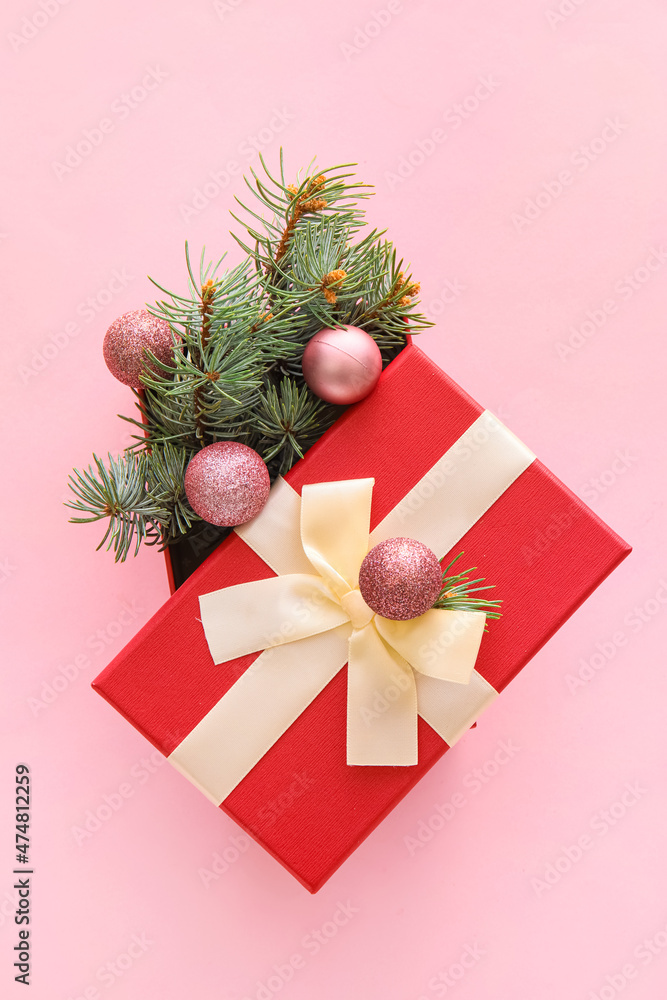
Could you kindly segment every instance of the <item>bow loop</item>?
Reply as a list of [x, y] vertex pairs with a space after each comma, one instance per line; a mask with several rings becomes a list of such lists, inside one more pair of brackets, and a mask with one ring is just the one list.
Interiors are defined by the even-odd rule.
[[369, 549], [370, 515], [374, 478], [307, 485], [303, 487], [301, 505], [301, 541], [306, 555], [316, 571], [340, 597], [357, 587], [360, 566]]
[[304, 485], [300, 508], [300, 527], [303, 550], [315, 574], [290, 573], [217, 591], [200, 597], [202, 621], [211, 652], [216, 664], [261, 649], [264, 662], [274, 662], [277, 670], [284, 670], [282, 656], [270, 661], [270, 654], [283, 645], [297, 646], [320, 633], [346, 628], [348, 659], [348, 701], [347, 756], [349, 764], [408, 765], [416, 764], [418, 700], [415, 671], [427, 677], [462, 685], [470, 682], [486, 619], [483, 612], [458, 612], [433, 609], [410, 621], [392, 621], [373, 613], [358, 588], [359, 569], [369, 547], [373, 479]]
[[407, 621], [395, 621], [376, 616], [375, 627], [386, 643], [404, 657], [417, 672], [436, 679], [461, 684], [469, 684], [485, 627], [486, 615], [482, 612], [458, 611], [439, 609], [432, 609], [417, 618]]

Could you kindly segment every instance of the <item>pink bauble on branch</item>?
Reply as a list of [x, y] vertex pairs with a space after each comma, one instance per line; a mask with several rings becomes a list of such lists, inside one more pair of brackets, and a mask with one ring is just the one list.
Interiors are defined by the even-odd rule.
[[440, 593], [442, 585], [442, 570], [436, 554], [424, 544], [415, 539], [407, 537], [395, 537], [380, 543], [373, 547], [362, 562], [359, 575], [359, 588], [364, 599], [370, 608], [383, 617], [394, 620], [407, 620], [416, 618], [432, 608]]
[[357, 402], [369, 395], [377, 383], [382, 370], [382, 358], [379, 348], [371, 336], [359, 328], [350, 326], [338, 329], [327, 328], [320, 331], [312, 337], [305, 349], [302, 360], [303, 375], [308, 386], [315, 395], [332, 404], [347, 405]]
[[187, 498], [193, 510], [208, 523], [227, 527], [243, 524], [258, 514], [264, 506], [268, 498], [270, 489], [270, 479], [267, 467], [259, 454], [248, 446], [231, 440], [208, 445], [195, 454], [189, 463], [185, 473], [184, 486]]
[[173, 357], [173, 335], [169, 324], [164, 320], [151, 315], [147, 310], [139, 309], [124, 314], [115, 320], [107, 330], [103, 344], [104, 359], [109, 370], [120, 382], [135, 388], [142, 388], [140, 376], [147, 371], [155, 373], [159, 370], [150, 361], [144, 351], [150, 350], [155, 357], [164, 364], [169, 364]]

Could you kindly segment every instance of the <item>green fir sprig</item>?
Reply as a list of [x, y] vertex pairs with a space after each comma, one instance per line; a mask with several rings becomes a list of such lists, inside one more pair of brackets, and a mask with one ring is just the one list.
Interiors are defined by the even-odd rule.
[[95, 470], [92, 465], [82, 471], [75, 469], [69, 479], [69, 484], [77, 499], [66, 504], [73, 509], [87, 513], [88, 517], [71, 517], [72, 523], [86, 523], [108, 518], [107, 530], [97, 548], [101, 548], [107, 541], [106, 550], [113, 548], [116, 562], [124, 560], [134, 544], [135, 555], [143, 541], [153, 545], [160, 537], [159, 524], [162, 519], [167, 517], [167, 511], [146, 489], [148, 463], [146, 456], [127, 452], [117, 458], [109, 454], [107, 467], [97, 455], [93, 455]]
[[489, 600], [471, 595], [494, 588], [495, 585], [474, 586], [484, 582], [484, 578], [468, 579], [469, 575], [475, 571], [476, 567], [454, 573], [450, 572], [464, 552], [460, 552], [443, 571], [442, 589], [433, 607], [441, 609], [464, 611], [481, 611], [485, 613], [488, 619], [498, 619], [502, 616], [500, 610], [501, 600]]
[[107, 550], [113, 548], [116, 562], [123, 561], [134, 545], [135, 555], [142, 542], [149, 545], [168, 544], [185, 534], [199, 518], [188, 504], [183, 485], [189, 454], [186, 450], [167, 443], [154, 446], [150, 454], [128, 450], [116, 459], [110, 453], [108, 466], [95, 454], [93, 458], [95, 464], [82, 471], [75, 469], [69, 479], [70, 488], [78, 499], [67, 502], [67, 506], [90, 516], [70, 518], [73, 523], [87, 523], [105, 518], [109, 519], [107, 530], [97, 549], [107, 543]]

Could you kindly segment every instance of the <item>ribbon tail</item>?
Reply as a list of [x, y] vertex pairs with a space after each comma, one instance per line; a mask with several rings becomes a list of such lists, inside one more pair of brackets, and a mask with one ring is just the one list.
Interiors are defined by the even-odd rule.
[[347, 761], [348, 765], [410, 766], [418, 763], [417, 717], [417, 696], [415, 678], [411, 667], [402, 656], [385, 644], [372, 623], [353, 632], [349, 641], [347, 731]]
[[482, 712], [497, 696], [497, 692], [474, 668], [485, 625], [485, 613], [432, 609], [420, 617], [404, 622], [392, 621], [376, 616], [374, 624], [386, 643], [399, 652], [414, 667], [419, 715], [433, 728], [450, 747], [468, 730]]
[[438, 734], [451, 747], [463, 736], [483, 712], [497, 697], [498, 693], [486, 679], [474, 670], [469, 682], [465, 685], [436, 679], [420, 673], [415, 674], [417, 689], [419, 714]]

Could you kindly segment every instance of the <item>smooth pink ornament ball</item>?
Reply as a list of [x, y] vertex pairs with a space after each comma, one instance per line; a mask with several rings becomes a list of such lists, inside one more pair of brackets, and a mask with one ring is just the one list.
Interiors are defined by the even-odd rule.
[[394, 620], [409, 620], [422, 615], [433, 606], [442, 588], [442, 570], [436, 554], [423, 543], [409, 537], [396, 537], [380, 543], [370, 550], [361, 565], [359, 577], [359, 588], [364, 599], [370, 608], [383, 617]]
[[342, 405], [349, 405], [366, 397], [376, 385], [382, 370], [382, 358], [380, 350], [371, 336], [361, 329], [351, 326], [338, 329], [324, 329], [315, 334], [306, 346], [302, 360], [302, 367], [305, 381], [313, 393], [327, 402]]
[[135, 388], [142, 388], [140, 376], [146, 369], [156, 371], [156, 366], [150, 365], [143, 350], [148, 349], [161, 361], [167, 364], [171, 362], [173, 354], [173, 335], [167, 321], [152, 316], [148, 311], [141, 309], [128, 312], [116, 319], [107, 330], [103, 344], [104, 359], [110, 372], [121, 382]]
[[219, 526], [233, 526], [242, 524], [254, 517], [262, 510], [269, 496], [270, 480], [268, 468], [258, 453], [249, 447], [238, 442], [226, 441], [208, 445], [195, 454], [189, 463], [184, 478], [184, 487], [189, 502], [194, 511], [208, 523]]

